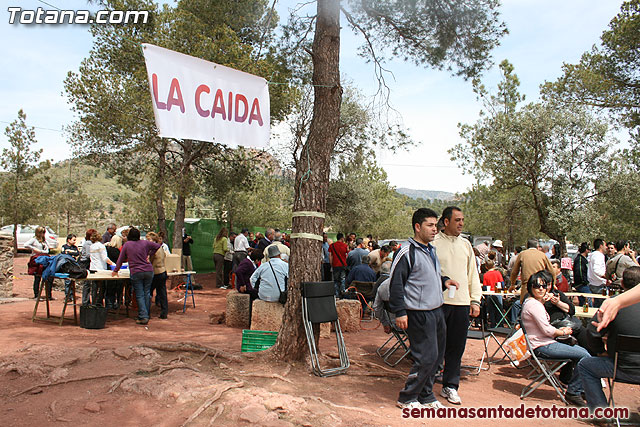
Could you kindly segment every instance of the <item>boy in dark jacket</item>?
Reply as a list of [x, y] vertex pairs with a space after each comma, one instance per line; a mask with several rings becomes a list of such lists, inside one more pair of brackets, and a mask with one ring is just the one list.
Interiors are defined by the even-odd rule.
[[432, 209], [420, 208], [413, 214], [412, 223], [415, 238], [409, 240], [408, 245], [402, 247], [394, 259], [390, 274], [390, 309], [396, 316], [397, 328], [404, 329], [409, 337], [411, 355], [414, 362], [404, 388], [399, 395], [397, 405], [402, 408], [432, 408], [436, 409], [444, 407], [435, 397], [432, 390], [438, 365], [443, 361], [446, 332], [446, 326], [441, 306], [443, 305], [443, 290], [452, 287], [459, 288], [457, 282], [441, 275], [441, 271], [435, 248], [430, 243], [437, 233], [437, 215]]
[[[76, 244], [77, 236], [74, 234], [69, 234], [66, 239], [66, 244], [62, 245], [61, 253], [71, 256], [76, 260], [80, 257], [80, 252]], [[70, 285], [71, 281], [67, 279], [64, 280], [65, 286], [65, 297], [67, 301], [72, 301], [72, 296], [70, 290]]]

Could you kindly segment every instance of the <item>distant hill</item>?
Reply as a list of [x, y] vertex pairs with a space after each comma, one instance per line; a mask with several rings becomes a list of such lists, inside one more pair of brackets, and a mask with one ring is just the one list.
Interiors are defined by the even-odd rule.
[[442, 200], [452, 200], [456, 194], [442, 191], [423, 190], [419, 190], [404, 188], [396, 188], [396, 191], [401, 194], [409, 197], [413, 199], [417, 199], [421, 198], [427, 200], [431, 200], [435, 199]]

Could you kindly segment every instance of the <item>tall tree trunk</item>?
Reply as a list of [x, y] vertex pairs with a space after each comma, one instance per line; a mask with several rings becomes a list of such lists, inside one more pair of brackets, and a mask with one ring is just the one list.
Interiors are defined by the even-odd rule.
[[176, 179], [179, 181], [174, 226], [173, 244], [172, 249], [182, 249], [182, 245], [183, 241], [182, 236], [182, 228], [184, 227], [184, 223], [186, 208], [186, 198], [189, 192], [191, 181], [191, 166], [193, 150], [193, 140], [184, 140], [183, 145], [183, 156], [180, 174]]
[[177, 197], [175, 217], [174, 222], [173, 238], [172, 249], [182, 249], [183, 240], [182, 237], [182, 230], [184, 226], [186, 200], [185, 202], [185, 197], [181, 192]]
[[165, 190], [166, 168], [166, 160], [165, 156], [166, 150], [166, 142], [163, 142], [163, 149], [159, 151], [159, 163], [157, 167], [156, 192], [155, 198], [157, 215], [158, 230], [167, 236], [166, 218], [166, 214], [163, 201]]
[[[316, 26], [312, 52], [313, 68], [314, 100], [313, 117], [311, 122], [309, 136], [296, 163], [296, 175], [294, 211], [308, 211], [325, 212], [328, 189], [331, 155], [338, 135], [342, 89], [340, 85], [339, 60], [340, 34], [340, 0], [318, 0]], [[276, 358], [287, 361], [302, 360], [306, 353], [306, 339], [301, 316], [301, 305], [300, 282], [319, 281], [321, 277], [321, 241], [303, 238], [292, 239], [289, 288], [288, 299], [280, 332], [273, 351]], [[323, 231], [324, 219], [317, 217], [294, 217], [292, 223], [292, 233], [309, 233], [321, 236]]]

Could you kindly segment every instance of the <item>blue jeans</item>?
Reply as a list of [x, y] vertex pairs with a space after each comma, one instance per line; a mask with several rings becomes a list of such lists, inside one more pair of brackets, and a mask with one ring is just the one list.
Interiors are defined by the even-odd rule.
[[333, 276], [335, 291], [335, 295], [340, 298], [345, 290], [346, 267], [333, 267]]
[[[571, 359], [574, 364], [585, 358], [591, 357], [587, 350], [577, 345], [571, 346], [561, 343], [555, 342], [544, 346], [536, 348], [534, 351], [537, 356], [549, 358], [566, 359]], [[567, 393], [569, 394], [576, 395], [580, 394], [583, 390], [581, 378], [578, 369], [574, 369], [570, 380], [568, 384]]]
[[[603, 289], [605, 289], [604, 285], [593, 286], [595, 285], [589, 285], [590, 291], [590, 293], [597, 294], [602, 294]], [[592, 306], [596, 308], [599, 308], [602, 304], [604, 300], [599, 298], [594, 298], [594, 300]]]
[[520, 301], [516, 295], [516, 300], [512, 303], [513, 305], [509, 314], [510, 316], [511, 323], [512, 325], [517, 324], [518, 320], [519, 320], [522, 309], [522, 305]]
[[[612, 378], [614, 364], [613, 359], [606, 357], [589, 357], [581, 360], [578, 364], [578, 370], [584, 387], [585, 395], [589, 408], [592, 409], [599, 407], [607, 407], [607, 400], [601, 386], [601, 378]], [[620, 380], [640, 383], [640, 374], [629, 373], [618, 370], [615, 377]]]
[[149, 319], [150, 315], [150, 290], [153, 278], [153, 271], [146, 271], [144, 272], [139, 272], [131, 275], [130, 280], [136, 296], [136, 299], [139, 309], [138, 319]]

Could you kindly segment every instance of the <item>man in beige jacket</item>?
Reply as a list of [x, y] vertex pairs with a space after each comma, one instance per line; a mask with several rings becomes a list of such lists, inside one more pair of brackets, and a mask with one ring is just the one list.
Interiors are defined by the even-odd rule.
[[540, 270], [547, 270], [553, 276], [553, 283], [555, 286], [555, 274], [550, 261], [542, 251], [538, 250], [538, 240], [534, 238], [527, 241], [527, 249], [521, 252], [516, 258], [510, 277], [511, 283], [510, 292], [515, 289], [519, 273], [521, 280], [521, 289], [520, 302], [522, 304], [527, 294], [526, 290], [529, 277]]
[[464, 216], [462, 210], [451, 205], [443, 211], [441, 219], [445, 228], [435, 236], [433, 244], [436, 248], [441, 267], [441, 275], [450, 277], [461, 285], [452, 298], [445, 290], [443, 310], [447, 327], [446, 340], [446, 347], [444, 357], [443, 388], [441, 392], [441, 397], [446, 397], [449, 402], [455, 404], [462, 404], [457, 391], [459, 387], [461, 360], [466, 344], [467, 332], [469, 325], [469, 316], [476, 317], [480, 314], [480, 303], [482, 295], [482, 291], [477, 270], [475, 257], [471, 243], [461, 235], [464, 225]]

